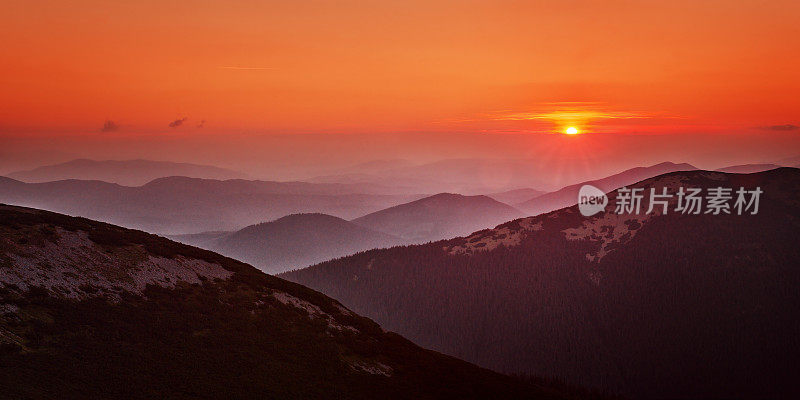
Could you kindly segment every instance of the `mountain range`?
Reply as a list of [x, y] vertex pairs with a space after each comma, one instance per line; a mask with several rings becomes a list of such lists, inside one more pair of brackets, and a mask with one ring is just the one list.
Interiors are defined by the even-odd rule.
[[47, 182], [70, 179], [87, 180], [96, 180], [128, 186], [139, 186], [158, 178], [173, 176], [226, 180], [231, 179], [245, 179], [246, 175], [240, 172], [213, 166], [184, 163], [144, 160], [125, 160], [121, 161], [109, 160], [102, 161], [85, 159], [77, 159], [68, 162], [38, 167], [33, 169], [14, 172], [7, 174], [8, 177], [18, 180], [31, 183]]
[[[501, 192], [521, 188], [531, 187], [540, 190], [549, 190], [582, 180], [597, 173], [602, 174], [606, 173], [605, 167], [598, 171], [593, 171], [582, 163], [558, 163], [557, 167], [549, 160], [543, 158], [527, 159], [489, 159], [468, 158], [464, 159], [447, 159], [419, 164], [398, 161], [363, 164], [327, 175], [308, 178], [308, 182], [331, 183], [362, 183], [377, 184], [389, 182], [417, 193], [421, 192], [426, 193], [451, 192], [472, 195]], [[554, 168], [558, 168], [558, 174], [553, 173]]]
[[420, 347], [349, 310], [337, 301], [305, 287], [263, 273], [245, 263], [149, 234], [85, 219], [28, 208], [0, 205], [0, 384], [3, 398], [69, 399], [106, 398], [158, 398], [187, 399], [208, 398], [323, 399], [546, 398], [567, 398], [563, 391], [539, 382], [517, 380]]
[[523, 188], [519, 189], [515, 189], [502, 192], [492, 193], [485, 195], [500, 202], [508, 204], [517, 204], [545, 194], [546, 192], [540, 190], [529, 188]]
[[598, 180], [588, 181], [568, 186], [556, 191], [536, 196], [527, 201], [513, 205], [529, 215], [537, 215], [555, 210], [575, 204], [580, 188], [585, 185], [592, 185], [605, 192], [611, 191], [619, 187], [632, 184], [642, 180], [662, 174], [677, 171], [688, 171], [698, 169], [691, 165], [683, 163], [679, 164], [665, 162], [647, 167], [636, 167]]
[[503, 222], [523, 216], [521, 211], [486, 196], [466, 196], [458, 194], [443, 193], [381, 210], [352, 220], [354, 224], [400, 237], [412, 243], [420, 243], [463, 235], [479, 229], [489, 228]]
[[380, 188], [367, 188], [362, 185], [330, 184], [315, 184], [303, 182], [281, 182], [238, 180], [219, 180], [179, 177], [159, 178], [141, 186], [133, 187], [98, 181], [69, 180], [40, 183], [26, 183], [0, 176], [0, 202], [49, 210], [94, 219], [160, 234], [178, 234], [240, 229], [248, 225], [276, 219], [294, 213], [319, 212], [347, 219], [355, 218], [379, 210], [423, 197], [419, 195], [392, 195], [380, 194]]
[[233, 232], [218, 231], [202, 233], [170, 236], [175, 240], [217, 252], [249, 263], [268, 273], [278, 273], [301, 268], [331, 259], [371, 249], [414, 243], [420, 243], [463, 235], [479, 229], [491, 228], [500, 223], [523, 216], [521, 212], [485, 196], [467, 196], [443, 193], [389, 208], [349, 221], [329, 215], [318, 213], [294, 214], [271, 221], [252, 225]]
[[370, 249], [395, 246], [404, 243], [400, 238], [368, 229], [339, 218], [323, 214], [294, 214], [273, 221], [252, 225], [235, 232], [211, 232], [207, 234], [173, 236], [175, 240], [205, 248], [250, 264], [268, 273], [276, 273], [308, 266], [331, 259]]
[[[611, 190], [605, 212], [584, 218], [575, 206], [516, 220], [460, 238], [419, 245], [373, 250], [279, 275], [320, 291], [421, 345], [501, 372], [547, 376], [636, 398], [797, 398], [800, 394], [797, 386], [800, 327], [800, 268], [800, 251], [796, 239], [800, 224], [800, 169], [782, 168], [754, 174], [732, 174], [704, 171], [676, 171], [628, 185], [644, 190], [643, 208], [639, 214], [618, 214], [613, 211], [621, 192]], [[731, 214], [685, 214], [675, 211], [678, 187], [702, 189], [705, 196], [712, 188], [762, 190], [758, 211], [737, 215], [731, 198]], [[666, 214], [660, 206], [645, 214], [650, 189], [672, 193]], [[664, 167], [687, 169], [686, 165]]]

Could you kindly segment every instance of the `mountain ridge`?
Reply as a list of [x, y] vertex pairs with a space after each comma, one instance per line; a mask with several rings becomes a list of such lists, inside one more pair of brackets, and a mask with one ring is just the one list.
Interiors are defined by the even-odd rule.
[[131, 187], [99, 181], [69, 180], [39, 183], [27, 183], [8, 178], [0, 179], [0, 202], [43, 209], [90, 218], [162, 234], [177, 234], [238, 229], [259, 222], [301, 212], [321, 212], [349, 219], [419, 198], [417, 195], [393, 195], [352, 193], [356, 186], [336, 185], [321, 185], [298, 182], [279, 182], [236, 180], [226, 181], [180, 177], [159, 178], [143, 186]]
[[139, 159], [127, 160], [104, 160], [76, 159], [62, 163], [42, 166], [31, 169], [11, 172], [7, 176], [29, 183], [38, 183], [70, 179], [89, 180], [97, 180], [115, 183], [125, 186], [138, 186], [157, 178], [165, 176], [183, 175], [196, 177], [229, 179], [248, 177], [244, 173], [214, 166], [208, 165]]
[[484, 398], [495, 395], [511, 398], [565, 398], [563, 392], [537, 383], [525, 383], [419, 347], [345, 308], [338, 302], [314, 290], [263, 273], [239, 261], [150, 234], [85, 219], [29, 208], [0, 205], [0, 332], [0, 380], [6, 396], [24, 398], [253, 398], [326, 398], [369, 399], [378, 393], [387, 398]]
[[234, 232], [218, 233], [210, 233], [206, 235], [187, 235], [176, 237], [179, 241], [198, 246], [221, 253], [256, 266], [268, 273], [276, 273], [311, 265], [327, 260], [375, 248], [389, 247], [405, 243], [400, 238], [366, 228], [337, 217], [319, 213], [304, 213], [285, 216], [272, 221], [255, 224]]
[[553, 192], [542, 194], [524, 202], [514, 205], [530, 215], [536, 215], [576, 204], [579, 188], [585, 185], [593, 185], [606, 192], [613, 190], [619, 187], [638, 182], [644, 179], [670, 172], [685, 170], [697, 170], [697, 168], [687, 163], [662, 162], [648, 167], [636, 167], [602, 178], [570, 185]]
[[374, 212], [352, 220], [353, 223], [378, 231], [395, 235], [414, 243], [418, 243], [458, 236], [479, 229], [490, 227], [502, 222], [524, 215], [521, 211], [484, 195], [469, 196], [450, 193], [440, 193], [428, 197]]
[[[800, 191], [800, 169], [784, 168], [746, 175], [704, 171], [677, 171], [628, 185], [645, 189], [644, 209], [638, 215], [618, 215], [608, 210], [592, 217], [581, 216], [576, 205], [516, 220], [458, 238], [425, 244], [370, 251], [279, 275], [321, 291], [424, 346], [503, 372], [535, 375], [545, 370], [566, 381], [633, 397], [686, 397], [793, 398], [798, 394], [792, 378], [798, 371], [794, 361], [800, 354], [793, 344], [800, 327], [794, 316], [800, 312], [800, 296], [795, 289], [800, 283], [800, 252], [792, 239], [800, 227], [800, 202], [795, 195]], [[667, 214], [644, 214], [650, 189], [683, 187], [763, 189], [758, 215]], [[609, 192], [609, 206], [612, 211], [619, 192]]]

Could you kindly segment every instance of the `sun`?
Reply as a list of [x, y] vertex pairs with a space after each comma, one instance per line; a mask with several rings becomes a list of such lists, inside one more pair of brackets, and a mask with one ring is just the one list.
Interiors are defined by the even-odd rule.
[[574, 135], [579, 133], [578, 129], [575, 127], [568, 127], [565, 131], [566, 134], [570, 135]]

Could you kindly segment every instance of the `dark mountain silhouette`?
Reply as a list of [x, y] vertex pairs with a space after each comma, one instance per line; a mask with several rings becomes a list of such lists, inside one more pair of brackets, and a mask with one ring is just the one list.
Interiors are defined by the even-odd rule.
[[376, 231], [380, 231], [400, 237], [413, 243], [419, 243], [467, 234], [478, 229], [492, 227], [502, 222], [522, 216], [521, 212], [512, 207], [485, 196], [467, 196], [456, 194], [442, 193], [436, 195], [378, 211], [353, 220], [354, 223]]
[[171, 176], [182, 176], [213, 179], [230, 179], [247, 178], [243, 173], [213, 166], [148, 160], [100, 161], [84, 159], [77, 159], [68, 162], [40, 167], [29, 170], [14, 172], [6, 176], [21, 181], [35, 183], [70, 179], [89, 180], [98, 180], [128, 186], [140, 186], [154, 179]]
[[250, 226], [236, 232], [224, 233], [211, 232], [205, 235], [187, 235], [174, 238], [180, 241], [208, 249], [253, 265], [268, 273], [276, 273], [304, 267], [331, 259], [370, 249], [388, 247], [401, 244], [402, 240], [387, 234], [371, 230], [339, 218], [323, 214], [294, 214], [272, 221]]
[[753, 173], [765, 171], [773, 169], [780, 168], [780, 165], [772, 164], [744, 164], [742, 165], [736, 165], [718, 169], [715, 171], [730, 173]]
[[486, 196], [490, 197], [500, 202], [507, 204], [516, 204], [535, 198], [548, 192], [546, 192], [530, 188], [523, 188], [521, 189], [516, 189], [502, 192], [487, 194]]
[[340, 303], [312, 290], [263, 273], [246, 264], [206, 251], [141, 232], [83, 219], [33, 209], [0, 205], [0, 383], [3, 398], [71, 399], [106, 398], [236, 399], [241, 398], [305, 399], [514, 398], [560, 398], [559, 392], [536, 384], [522, 382], [419, 347], [343, 307]]
[[98, 181], [69, 180], [41, 183], [25, 183], [0, 176], [0, 202], [43, 209], [90, 218], [157, 233], [170, 234], [194, 233], [203, 231], [236, 230], [252, 224], [281, 217], [292, 213], [319, 212], [349, 219], [419, 198], [414, 195], [363, 194], [366, 188], [360, 185], [316, 184], [301, 182], [280, 182], [237, 180], [226, 181], [181, 177], [160, 178], [138, 187], [130, 187]]
[[[618, 193], [612, 191], [606, 211], [589, 218], [581, 216], [576, 206], [517, 220], [461, 238], [421, 245], [370, 251], [280, 275], [319, 290], [418, 344], [503, 372], [540, 375], [552, 374], [564, 380], [643, 398], [798, 398], [800, 316], [800, 249], [797, 245], [797, 233], [800, 228], [800, 169], [783, 168], [760, 173], [742, 175], [703, 171], [674, 172], [645, 180], [633, 186], [645, 189], [644, 210], [638, 215], [613, 213]], [[675, 197], [666, 216], [658, 206], [653, 214], [644, 214], [651, 187], [659, 193], [664, 186], [674, 194], [678, 188], [762, 188], [758, 214], [687, 215], [675, 212]]]
[[536, 215], [577, 204], [578, 192], [582, 186], [588, 184], [596, 187], [606, 192], [655, 176], [670, 172], [696, 170], [694, 166], [685, 163], [679, 164], [666, 162], [647, 167], [637, 167], [600, 179], [567, 186], [557, 191], [540, 195], [514, 206], [530, 215]]

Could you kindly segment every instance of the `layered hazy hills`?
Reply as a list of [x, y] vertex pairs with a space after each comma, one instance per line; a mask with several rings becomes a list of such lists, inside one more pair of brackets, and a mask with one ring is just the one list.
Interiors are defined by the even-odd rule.
[[144, 160], [128, 160], [118, 161], [110, 160], [102, 161], [83, 159], [78, 159], [67, 162], [53, 165], [43, 166], [28, 170], [13, 172], [6, 175], [17, 180], [34, 183], [41, 182], [47, 182], [70, 179], [87, 180], [98, 180], [128, 186], [139, 186], [158, 178], [172, 176], [182, 176], [213, 179], [240, 179], [248, 177], [240, 172], [213, 166], [184, 163]]
[[522, 188], [520, 189], [515, 189], [502, 192], [487, 194], [486, 196], [490, 197], [500, 202], [507, 204], [516, 204], [524, 202], [545, 194], [546, 192], [530, 188]]
[[0, 202], [45, 209], [90, 218], [157, 233], [174, 234], [240, 229], [246, 226], [296, 213], [319, 212], [347, 219], [351, 219], [379, 210], [420, 198], [420, 195], [394, 195], [380, 194], [381, 187], [368, 188], [363, 185], [328, 184], [315, 184], [303, 182], [281, 182], [238, 180], [219, 180], [179, 177], [159, 178], [141, 186], [131, 187], [99, 181], [68, 180], [42, 183], [26, 183], [0, 176]]
[[[613, 213], [618, 192], [612, 191], [606, 212], [588, 218], [580, 215], [576, 206], [517, 220], [461, 238], [427, 244], [370, 251], [280, 275], [330, 295], [356, 311], [424, 346], [500, 371], [557, 377], [575, 383], [644, 398], [797, 398], [800, 394], [797, 386], [800, 327], [800, 249], [796, 244], [800, 225], [800, 169], [782, 168], [759, 173], [742, 175], [703, 171], [674, 172], [648, 179], [632, 185], [645, 189], [644, 209], [637, 215]], [[645, 214], [650, 187], [659, 191], [666, 186], [674, 194], [678, 187], [763, 189], [758, 214], [686, 215], [674, 212], [674, 197], [665, 216], [658, 206], [652, 214]]]
[[179, 241], [212, 250], [251, 264], [268, 273], [276, 273], [308, 266], [324, 261], [370, 249], [388, 247], [404, 243], [400, 238], [365, 228], [337, 217], [318, 213], [290, 215], [270, 222], [253, 225], [235, 232], [225, 233], [215, 232], [199, 235], [185, 235], [174, 238]]
[[691, 165], [683, 163], [679, 164], [666, 162], [647, 167], [636, 167], [598, 180], [588, 181], [568, 186], [556, 191], [536, 196], [527, 201], [513, 205], [529, 215], [536, 215], [566, 207], [575, 204], [581, 187], [586, 184], [594, 186], [606, 192], [652, 177], [666, 173], [678, 171], [689, 171], [698, 169]]
[[255, 224], [233, 232], [213, 232], [172, 236], [174, 240], [208, 249], [247, 262], [269, 273], [276, 273], [301, 268], [331, 259], [367, 250], [412, 243], [420, 243], [463, 235], [479, 229], [489, 228], [506, 221], [523, 216], [521, 212], [485, 196], [467, 196], [452, 194], [439, 194], [379, 211], [350, 221], [320, 213], [293, 214], [273, 221]]
[[[527, 159], [481, 159], [477, 158], [457, 159], [447, 159], [420, 164], [415, 164], [401, 160], [390, 160], [361, 164], [325, 175], [306, 179], [310, 182], [323, 183], [355, 183], [379, 185], [388, 182], [409, 193], [433, 193], [450, 192], [468, 195], [489, 194], [494, 198], [494, 194], [508, 192], [513, 195], [515, 190], [522, 188], [531, 188], [537, 191], [553, 191], [572, 184], [614, 174], [620, 170], [613, 166], [602, 164], [592, 165], [574, 160], [555, 159], [546, 157]], [[666, 163], [660, 168], [656, 166], [650, 167], [652, 174], [641, 174], [628, 184], [672, 170], [663, 167], [672, 163]], [[540, 193], [535, 192], [526, 198], [505, 199], [495, 198], [500, 201], [515, 205], [531, 199]], [[630, 176], [637, 177], [636, 172], [631, 172]]]
[[540, 159], [533, 160], [523, 159], [448, 159], [422, 164], [413, 164], [401, 161], [361, 164], [337, 173], [310, 178], [309, 182], [319, 182], [332, 183], [337, 182], [379, 184], [390, 181], [397, 186], [405, 188], [413, 188], [414, 193], [422, 192], [427, 193], [452, 192], [472, 195], [501, 192], [523, 187], [544, 188], [560, 187], [569, 182], [579, 181], [586, 174], [574, 165], [563, 165], [563, 173], [557, 177], [550, 173], [548, 163]]
[[152, 180], [141, 187], [156, 191], [164, 189], [180, 190], [199, 193], [210, 192], [272, 194], [328, 195], [330, 196], [350, 194], [363, 194], [376, 195], [395, 194], [396, 190], [390, 186], [377, 184], [339, 183], [313, 183], [298, 181], [273, 181], [234, 179], [223, 180], [211, 179], [200, 179], [183, 176], [170, 176]]
[[343, 307], [340, 303], [308, 288], [265, 274], [248, 265], [220, 255], [141, 232], [83, 219], [33, 209], [2, 205], [0, 211], [0, 385], [6, 398], [270, 398], [281, 399], [340, 398], [345, 399], [400, 398], [555, 398], [557, 393], [534, 384], [522, 382], [422, 348]]
[[491, 227], [503, 222], [523, 216], [522, 212], [512, 207], [486, 196], [466, 196], [458, 194], [443, 193], [378, 211], [353, 220], [355, 224], [374, 230], [398, 236], [412, 243], [420, 243], [463, 235], [476, 230]]

